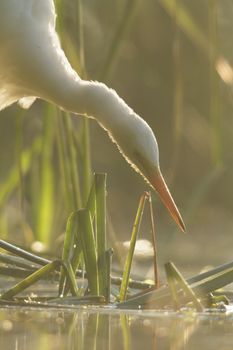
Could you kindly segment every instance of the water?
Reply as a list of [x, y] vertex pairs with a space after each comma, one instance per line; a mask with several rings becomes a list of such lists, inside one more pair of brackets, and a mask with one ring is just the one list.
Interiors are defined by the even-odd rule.
[[121, 312], [117, 310], [85, 308], [64, 310], [49, 309], [40, 309], [7, 307], [0, 309], [0, 349], [9, 350], [48, 350], [71, 349], [90, 350], [117, 349], [132, 350], [142, 349], [177, 350], [181, 349], [196, 350], [218, 350], [233, 350], [233, 314], [229, 313], [195, 314], [187, 311], [182, 313], [167, 312], [141, 311]]

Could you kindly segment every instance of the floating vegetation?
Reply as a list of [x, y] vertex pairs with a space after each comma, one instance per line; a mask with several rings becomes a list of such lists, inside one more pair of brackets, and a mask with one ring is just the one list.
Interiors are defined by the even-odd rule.
[[[157, 276], [154, 283], [147, 283], [143, 280], [137, 281], [130, 279], [135, 247], [146, 203], [149, 203], [150, 221], [153, 216], [153, 210], [150, 198], [150, 193], [145, 193], [141, 196], [134, 223], [128, 252], [121, 277], [113, 277], [111, 270], [111, 257], [114, 250], [107, 248], [106, 233], [106, 174], [95, 174], [87, 202], [86, 207], [71, 213], [67, 221], [63, 250], [60, 258], [48, 259], [29, 252], [0, 239], [0, 248], [5, 251], [0, 253], [0, 275], [13, 277], [18, 282], [14, 285], [0, 290], [0, 299], [2, 304], [7, 305], [14, 303], [21, 305], [46, 306], [61, 306], [72, 307], [76, 305], [110, 305], [119, 309], [174, 309], [178, 310], [187, 307], [203, 312], [205, 308], [216, 307], [223, 308], [228, 302], [228, 298], [223, 294], [215, 294], [219, 289], [233, 282], [233, 261], [185, 280], [181, 273], [174, 264], [170, 262], [165, 265], [167, 284], [159, 286]], [[39, 281], [45, 286], [49, 284], [53, 290], [46, 295], [46, 290], [41, 295], [41, 287], [37, 294], [35, 283]], [[153, 219], [151, 223], [153, 240], [155, 237]], [[26, 290], [33, 285], [33, 296]]]

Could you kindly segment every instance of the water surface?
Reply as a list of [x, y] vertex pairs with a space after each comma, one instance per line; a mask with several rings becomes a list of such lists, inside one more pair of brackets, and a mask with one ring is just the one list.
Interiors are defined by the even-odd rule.
[[141, 311], [121, 312], [117, 310], [85, 308], [64, 310], [48, 309], [40, 309], [7, 307], [0, 309], [0, 348], [6, 350], [26, 350], [31, 349], [35, 350], [84, 349], [92, 350], [112, 349], [138, 350], [145, 349], [173, 350], [184, 349], [195, 350], [199, 349], [208, 350], [233, 350], [233, 314], [219, 313], [206, 315], [194, 314], [190, 312], [179, 313], [169, 312]]

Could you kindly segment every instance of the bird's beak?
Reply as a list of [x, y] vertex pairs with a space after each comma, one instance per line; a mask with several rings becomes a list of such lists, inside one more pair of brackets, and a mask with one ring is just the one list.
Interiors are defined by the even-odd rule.
[[150, 178], [150, 182], [159, 195], [162, 201], [170, 213], [174, 220], [176, 222], [183, 232], [185, 232], [185, 226], [183, 220], [179, 211], [172, 197], [164, 179], [159, 169], [151, 180]]

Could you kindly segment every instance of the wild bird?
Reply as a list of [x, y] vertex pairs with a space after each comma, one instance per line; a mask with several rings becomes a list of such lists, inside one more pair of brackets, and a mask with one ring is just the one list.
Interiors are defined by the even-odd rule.
[[159, 163], [159, 153], [156, 139], [150, 126], [129, 107], [117, 94], [114, 90], [109, 88], [104, 83], [82, 80], [72, 68], [64, 52], [61, 47], [58, 35], [55, 29], [56, 16], [54, 0], [0, 0], [0, 111], [17, 101], [22, 108], [29, 108], [36, 98], [42, 99], [58, 105], [61, 109], [95, 119], [102, 128], [106, 130], [109, 136], [130, 165], [157, 191], [161, 199], [180, 228], [185, 232], [185, 225], [161, 173]]

